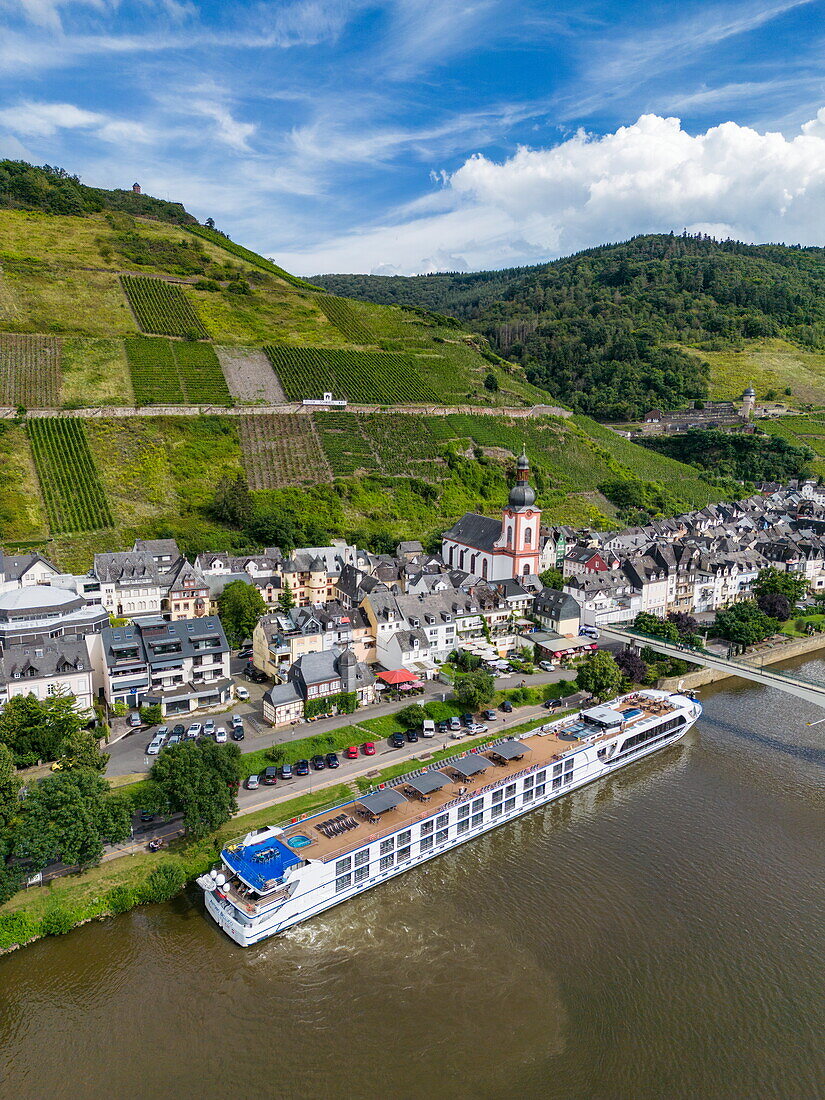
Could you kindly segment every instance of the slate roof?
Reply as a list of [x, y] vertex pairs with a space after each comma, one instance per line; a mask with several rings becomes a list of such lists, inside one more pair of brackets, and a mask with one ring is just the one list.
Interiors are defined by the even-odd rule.
[[48, 643], [39, 644], [9, 645], [4, 648], [0, 664], [0, 680], [6, 682], [15, 679], [15, 673], [19, 674], [19, 678], [44, 678], [75, 673], [80, 671], [89, 672], [93, 669], [84, 642], [73, 639], [58, 639]]
[[471, 513], [467, 513], [448, 530], [443, 533], [444, 538], [488, 553], [493, 551], [495, 543], [500, 539], [502, 532], [502, 520]]

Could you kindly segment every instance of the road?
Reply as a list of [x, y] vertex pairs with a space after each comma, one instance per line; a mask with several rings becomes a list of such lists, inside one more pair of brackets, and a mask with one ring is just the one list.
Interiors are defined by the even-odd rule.
[[[216, 725], [229, 728], [232, 714], [241, 714], [244, 720], [246, 738], [239, 746], [243, 753], [354, 725], [360, 721], [395, 713], [407, 704], [398, 702], [366, 708], [354, 714], [274, 729], [264, 723], [261, 714], [261, 699], [268, 685], [254, 685], [243, 680], [251, 695], [250, 703], [237, 703], [222, 714], [212, 714]], [[112, 777], [148, 772], [155, 757], [146, 756], [145, 750], [152, 738], [153, 730], [141, 729], [131, 733], [109, 746], [110, 760], [105, 775]], [[496, 688], [503, 689], [518, 687], [525, 678], [530, 687], [574, 679], [574, 672], [560, 670], [552, 673], [538, 673], [526, 678], [518, 673], [496, 679]], [[410, 702], [423, 703], [444, 698], [449, 692], [449, 685], [428, 681], [425, 685], [425, 693], [412, 698]], [[505, 725], [513, 725], [529, 719], [539, 712], [546, 713], [540, 708], [521, 707], [508, 716], [500, 713]], [[353, 743], [363, 742], [367, 737], [359, 730], [353, 730]], [[377, 750], [398, 753], [402, 750], [391, 750], [385, 742], [377, 745]], [[203, 721], [205, 716], [193, 715], [192, 720]], [[238, 672], [243, 663], [238, 661]], [[490, 725], [503, 725], [501, 721]]]

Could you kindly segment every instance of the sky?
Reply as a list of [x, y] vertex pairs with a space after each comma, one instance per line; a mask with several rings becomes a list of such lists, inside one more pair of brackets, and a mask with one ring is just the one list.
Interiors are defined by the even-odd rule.
[[129, 187], [138, 180], [144, 192], [181, 202], [202, 221], [209, 217], [234, 239], [302, 275], [338, 272], [405, 274], [507, 267], [540, 262], [638, 233], [689, 229], [754, 242], [825, 244], [825, 0], [274, 0], [0, 0], [0, 156], [61, 166], [97, 187]]

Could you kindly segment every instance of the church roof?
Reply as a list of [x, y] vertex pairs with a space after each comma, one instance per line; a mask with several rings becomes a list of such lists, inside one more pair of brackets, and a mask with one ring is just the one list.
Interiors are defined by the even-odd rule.
[[444, 532], [444, 537], [481, 551], [492, 552], [495, 544], [500, 538], [502, 533], [502, 524], [500, 520], [471, 513], [467, 513], [456, 522], [448, 531]]

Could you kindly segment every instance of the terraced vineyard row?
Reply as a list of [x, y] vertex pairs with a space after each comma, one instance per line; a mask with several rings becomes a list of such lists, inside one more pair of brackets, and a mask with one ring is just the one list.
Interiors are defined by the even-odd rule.
[[319, 306], [328, 319], [341, 333], [351, 343], [363, 345], [375, 342], [375, 338], [357, 315], [356, 309], [349, 300], [333, 295], [319, 294], [317, 300]]
[[53, 407], [59, 405], [61, 376], [60, 363], [60, 344], [54, 337], [31, 334], [0, 334], [0, 404], [9, 406], [42, 407]]
[[206, 339], [210, 336], [192, 302], [188, 299], [179, 285], [160, 279], [142, 276], [121, 275], [121, 283], [140, 327], [144, 332], [162, 335]]
[[316, 434], [311, 416], [299, 414], [265, 416], [261, 415], [241, 416], [240, 421], [240, 438], [244, 467], [250, 488], [254, 490], [274, 489], [302, 483], [313, 484], [331, 480], [330, 469]]
[[124, 340], [137, 405], [168, 404], [211, 404], [230, 405], [232, 401], [222, 369], [212, 345], [199, 343], [175, 342], [159, 337], [135, 337]]
[[440, 456], [442, 445], [431, 433], [432, 418], [410, 414], [361, 414], [359, 418], [361, 428], [377, 453], [380, 467], [384, 473], [394, 476], [412, 476], [432, 481], [442, 479], [447, 473], [446, 467]]
[[324, 392], [332, 392], [334, 397], [367, 404], [421, 403], [435, 400], [435, 395], [408, 357], [391, 353], [305, 347], [269, 346], [264, 349], [269, 357], [289, 400], [320, 398]]
[[193, 234], [206, 240], [254, 266], [274, 274], [292, 285], [313, 291], [318, 290], [316, 286], [291, 274], [272, 262], [234, 242], [217, 231], [199, 225], [195, 226], [187, 225], [186, 229]]
[[27, 420], [27, 428], [50, 528], [53, 534], [64, 534], [95, 530], [114, 526], [113, 517], [90, 450], [82, 421], [76, 418], [37, 418]]
[[360, 470], [375, 470], [377, 466], [377, 457], [361, 430], [360, 418], [355, 413], [332, 411], [324, 411], [317, 414], [315, 419], [324, 453], [335, 476], [349, 476]]

